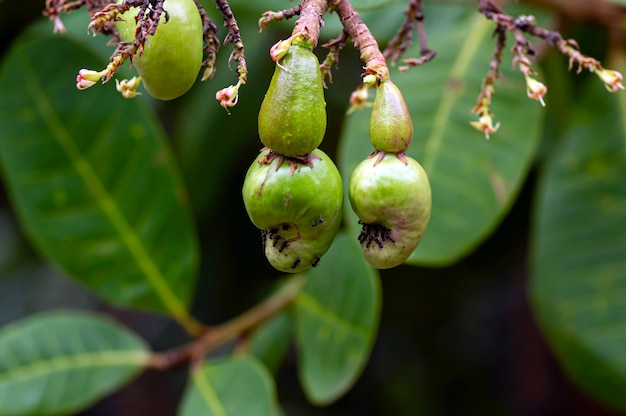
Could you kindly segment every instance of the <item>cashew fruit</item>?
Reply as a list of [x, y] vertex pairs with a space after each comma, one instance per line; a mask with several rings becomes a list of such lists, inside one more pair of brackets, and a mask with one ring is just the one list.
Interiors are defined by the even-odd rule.
[[359, 238], [364, 256], [368, 262], [376, 268], [383, 269], [394, 267], [404, 262], [418, 245], [422, 238], [429, 222], [431, 210], [431, 190], [427, 175], [420, 164], [408, 156], [399, 157], [393, 153], [386, 153], [383, 158], [371, 157], [360, 162], [352, 173], [349, 186], [349, 200], [362, 225], [362, 231]]
[[310, 165], [294, 162], [280, 156], [272, 158], [272, 151], [264, 150], [251, 165], [245, 178], [242, 193], [246, 210], [253, 224], [261, 230], [265, 254], [271, 265], [280, 271], [293, 273], [301, 271], [311, 266], [316, 266], [322, 256], [329, 248], [341, 222], [343, 203], [342, 181], [339, 172], [330, 158], [320, 150], [316, 149], [309, 155]]
[[[168, 0], [163, 3], [165, 12], [161, 16], [155, 34], [147, 37], [142, 54], [137, 54], [132, 58], [132, 62], [143, 82], [146, 91], [155, 98], [163, 100], [169, 100], [179, 97], [189, 90], [197, 78], [201, 66], [203, 53], [203, 24], [196, 5], [193, 0]], [[137, 26], [136, 17], [140, 8], [134, 7], [121, 15], [121, 20], [115, 23], [122, 41], [131, 43], [134, 39]]]
[[326, 130], [326, 105], [323, 92], [322, 73], [319, 68], [319, 61], [312, 51], [311, 42], [296, 40], [291, 45], [287, 52], [277, 64], [267, 92], [260, 108], [258, 119], [258, 130], [260, 139], [264, 145], [272, 149], [279, 154], [287, 156], [294, 156], [305, 155], [317, 148], [322, 141]]
[[370, 140], [375, 149], [381, 151], [395, 153], [405, 152], [408, 148], [411, 142], [413, 133], [413, 126], [409, 111], [402, 94], [398, 87], [388, 78], [377, 87], [370, 118]]

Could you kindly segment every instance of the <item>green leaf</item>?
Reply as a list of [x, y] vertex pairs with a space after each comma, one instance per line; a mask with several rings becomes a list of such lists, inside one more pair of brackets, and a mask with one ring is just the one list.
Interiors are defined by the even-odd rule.
[[[507, 48], [501, 68], [504, 77], [498, 80], [492, 106], [495, 122], [501, 123], [500, 129], [488, 141], [468, 123], [478, 118], [470, 113], [475, 104], [492, 57], [495, 41], [491, 35], [495, 25], [466, 5], [452, 4], [428, 4], [426, 27], [430, 46], [438, 52], [433, 61], [404, 73], [392, 72], [392, 79], [402, 91], [412, 116], [415, 134], [408, 154], [422, 164], [429, 176], [433, 195], [433, 204], [430, 224], [420, 245], [410, 257], [407, 263], [429, 265], [445, 265], [457, 261], [477, 247], [497, 226], [511, 206], [526, 176], [538, 145], [542, 106], [526, 97], [524, 76], [512, 72]], [[341, 139], [340, 168], [346, 182], [355, 166], [372, 151], [369, 139], [369, 109], [349, 114]], [[357, 219], [350, 211], [348, 224], [353, 235], [358, 234]], [[419, 56], [419, 44], [407, 50], [406, 57]]]
[[378, 273], [363, 259], [358, 241], [343, 233], [337, 236], [329, 251], [322, 259], [319, 266], [307, 273], [307, 280], [295, 303], [296, 321], [296, 336], [299, 355], [299, 378], [309, 400], [316, 405], [326, 405], [337, 399], [352, 387], [366, 364], [377, 333], [382, 297]]
[[192, 372], [191, 382], [185, 392], [178, 414], [182, 416], [237, 416], [241, 415], [260, 416], [273, 416], [277, 413], [276, 395], [273, 380], [267, 369], [257, 360], [251, 357], [232, 357], [223, 360], [209, 362]]
[[0, 69], [0, 132], [0, 161], [13, 203], [24, 229], [39, 251], [69, 274], [109, 301], [119, 305], [159, 311], [186, 321], [188, 317], [187, 307], [191, 300], [198, 261], [196, 237], [186, 201], [186, 195], [160, 126], [144, 100], [124, 100], [111, 84], [97, 85], [86, 91], [78, 91], [75, 86], [76, 72], [83, 66], [99, 68], [107, 65], [78, 43], [59, 36], [27, 36], [12, 48]]
[[146, 366], [150, 353], [142, 340], [122, 326], [104, 317], [89, 313], [63, 311], [38, 314], [0, 329], [0, 414], [5, 416], [22, 415], [50, 415], [74, 413], [92, 404], [136, 377]]
[[379, 8], [400, 2], [400, 0], [352, 0], [351, 4], [358, 10], [370, 10]]
[[616, 407], [626, 410], [626, 259], [626, 189], [623, 182], [626, 177], [626, 97], [622, 93], [618, 98], [607, 93], [598, 79], [592, 79], [582, 96], [575, 102], [568, 132], [561, 139], [541, 172], [533, 229], [531, 296], [536, 314], [558, 358], [575, 381], [599, 398]]
[[274, 316], [252, 333], [249, 346], [249, 353], [261, 360], [272, 373], [276, 373], [280, 366], [288, 350], [291, 340], [292, 318], [289, 311], [284, 311]]

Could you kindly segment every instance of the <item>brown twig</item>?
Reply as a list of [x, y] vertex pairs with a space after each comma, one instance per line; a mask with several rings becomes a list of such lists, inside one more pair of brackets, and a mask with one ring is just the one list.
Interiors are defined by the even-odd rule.
[[261, 33], [270, 23], [274, 21], [278, 21], [288, 19], [300, 14], [302, 6], [298, 5], [278, 12], [268, 11], [264, 12], [262, 16], [258, 22], [259, 28]]
[[501, 76], [500, 69], [503, 51], [506, 45], [506, 29], [498, 25], [496, 28], [495, 33], [497, 40], [488, 72], [482, 83], [481, 92], [478, 98], [477, 105], [473, 108], [472, 113], [479, 115], [479, 120], [471, 122], [472, 126], [483, 132], [483, 133], [488, 140], [490, 135], [498, 130], [499, 124], [493, 125], [493, 114], [491, 108], [492, 97], [495, 92], [495, 82]]
[[296, 275], [288, 281], [275, 293], [267, 299], [246, 312], [220, 325], [207, 328], [205, 332], [192, 342], [167, 352], [153, 354], [148, 364], [151, 368], [163, 370], [187, 364], [196, 367], [204, 361], [206, 355], [221, 345], [245, 335], [290, 305], [296, 299], [305, 280], [303, 275]]
[[46, 0], [46, 9], [44, 10], [43, 15], [49, 17], [50, 20], [54, 22], [54, 33], [63, 33], [67, 31], [61, 20], [60, 15], [79, 8], [85, 5], [86, 0], [82, 0], [74, 1], [67, 3], [63, 0]]
[[361, 19], [358, 13], [348, 0], [327, 0], [330, 6], [338, 15], [343, 25], [344, 29], [353, 40], [354, 44], [360, 51], [361, 60], [365, 63], [365, 76], [371, 75], [376, 77], [378, 84], [389, 77], [389, 73], [384, 56], [380, 50], [377, 42], [367, 26]]
[[[338, 38], [332, 39], [326, 43], [321, 46], [330, 49], [324, 61], [320, 65], [320, 70], [322, 71], [324, 79], [328, 77], [328, 81], [332, 83], [332, 75], [331, 68], [334, 66], [336, 69], [338, 67], [339, 57], [339, 53], [343, 48], [347, 42], [349, 38], [348, 34], [344, 29]], [[328, 88], [327, 87], [325, 80], [323, 80], [324, 88]]]
[[421, 0], [411, 0], [409, 6], [404, 12], [407, 16], [405, 21], [396, 34], [389, 43], [383, 52], [384, 57], [390, 60], [393, 66], [404, 55], [413, 42], [413, 30], [416, 26], [420, 44], [420, 52], [421, 58], [410, 58], [404, 60], [405, 65], [399, 68], [400, 71], [405, 71], [413, 67], [421, 65], [432, 60], [436, 56], [436, 52], [428, 47], [427, 39], [424, 22], [423, 6]]
[[237, 61], [237, 68], [238, 78], [237, 83], [221, 90], [216, 93], [216, 99], [220, 100], [220, 105], [226, 109], [235, 105], [238, 101], [238, 94], [239, 88], [247, 82], [247, 77], [248, 73], [243, 41], [240, 34], [240, 30], [237, 22], [231, 10], [227, 0], [215, 0], [217, 8], [222, 14], [224, 22], [224, 26], [228, 28], [228, 33], [224, 40], [223, 45], [230, 43], [234, 46], [228, 61], [229, 66], [233, 61]]
[[300, 4], [300, 17], [296, 22], [292, 33], [293, 35], [298, 34], [311, 42], [313, 47], [315, 47], [319, 39], [320, 31], [324, 24], [323, 16], [328, 8], [328, 2], [325, 0], [302, 0]]
[[[625, 89], [621, 83], [623, 77], [618, 72], [604, 69], [599, 61], [580, 52], [577, 44], [573, 39], [565, 40], [560, 33], [537, 26], [535, 20], [532, 16], [520, 16], [515, 18], [507, 14], [490, 0], [479, 0], [479, 11], [489, 19], [492, 20], [507, 30], [513, 32], [516, 38], [516, 45], [526, 45], [522, 47], [528, 51], [532, 50], [530, 43], [523, 38], [523, 33], [546, 40], [548, 44], [554, 47], [569, 58], [569, 70], [577, 63], [577, 73], [581, 72], [584, 68], [600, 77], [609, 91], [614, 92], [620, 89]], [[524, 67], [520, 65], [520, 71], [524, 74]]]
[[203, 51], [206, 56], [201, 65], [202, 67], [206, 67], [202, 77], [202, 81], [212, 78], [215, 74], [216, 70], [216, 65], [215, 67], [217, 53], [220, 46], [220, 42], [217, 36], [217, 26], [212, 22], [203, 6], [198, 0], [194, 0], [203, 24], [203, 36], [204, 44]]
[[[525, 38], [524, 34], [542, 39], [568, 57], [570, 71], [576, 63], [578, 73], [585, 69], [597, 75], [604, 83], [608, 91], [615, 92], [625, 88], [622, 84], [622, 75], [616, 71], [604, 69], [599, 61], [580, 52], [577, 43], [573, 40], [565, 40], [560, 33], [537, 26], [534, 17], [522, 15], [516, 18], [507, 14], [491, 0], [479, 0], [479, 11], [487, 18], [495, 22], [497, 26], [498, 42], [492, 63], [497, 62], [499, 66], [506, 32], [512, 32], [515, 42], [512, 48], [513, 59], [512, 63], [514, 69], [518, 65], [519, 71], [525, 76], [527, 94], [529, 98], [537, 100], [545, 106], [544, 97], [547, 92], [547, 87], [533, 77], [536, 73], [532, 68], [529, 56], [534, 56], [535, 52], [530, 42]], [[495, 91], [495, 77], [491, 67], [490, 71], [484, 81], [477, 105], [472, 112], [479, 114], [479, 120], [471, 122], [472, 126], [481, 131], [489, 139], [489, 134], [495, 132], [498, 126], [492, 126], [492, 113], [490, 109], [491, 97]]]

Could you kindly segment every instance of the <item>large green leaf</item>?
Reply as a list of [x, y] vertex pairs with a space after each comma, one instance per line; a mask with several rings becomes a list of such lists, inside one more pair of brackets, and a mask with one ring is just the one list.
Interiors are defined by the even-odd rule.
[[367, 361], [377, 333], [382, 297], [378, 273], [363, 258], [357, 241], [342, 233], [335, 240], [329, 251], [322, 259], [318, 267], [307, 272], [307, 280], [296, 300], [296, 336], [299, 355], [299, 378], [309, 400], [314, 404], [323, 405], [329, 404], [345, 393], [356, 381]]
[[270, 319], [252, 333], [249, 346], [249, 353], [263, 362], [271, 372], [276, 373], [286, 354], [290, 345], [292, 336], [292, 317], [290, 311], [283, 311]]
[[396, 3], [400, 2], [400, 0], [352, 0], [351, 3], [357, 10], [367, 10], [376, 9]]
[[7, 326], [0, 330], [0, 414], [5, 416], [16, 415], [52, 415], [73, 413], [92, 404], [107, 394], [129, 382], [145, 367], [150, 354], [144, 342], [134, 334], [107, 318], [88, 313], [63, 311], [39, 314]]
[[277, 411], [276, 395], [273, 380], [267, 369], [256, 359], [249, 357], [231, 357], [224, 360], [209, 362], [193, 371], [190, 384], [187, 388], [178, 414], [182, 416], [237, 416], [241, 415], [260, 416], [274, 416]]
[[626, 295], [626, 163], [626, 97], [621, 93], [621, 106], [616, 97], [609, 96], [598, 80], [593, 79], [581, 98], [575, 103], [569, 129], [553, 152], [541, 173], [533, 229], [531, 294], [536, 313], [558, 357], [574, 380], [603, 400], [622, 409], [626, 409]]
[[[421, 244], [407, 261], [412, 264], [443, 265], [452, 263], [467, 254], [489, 235], [509, 209], [525, 178], [538, 144], [541, 107], [539, 103], [526, 97], [523, 75], [511, 72], [510, 55], [506, 53], [501, 67], [504, 77], [498, 81], [492, 107], [496, 122], [502, 123], [500, 128], [488, 141], [468, 124], [477, 116], [471, 114], [492, 56], [495, 41], [491, 35], [495, 25], [466, 5], [444, 4], [428, 4], [426, 26], [430, 46], [438, 52], [437, 57], [430, 63], [402, 74], [392, 70], [392, 78], [403, 92], [412, 116], [415, 132], [408, 154], [420, 162], [429, 175], [433, 196], [433, 205], [430, 225]], [[345, 125], [340, 150], [340, 166], [346, 181], [357, 163], [369, 154], [372, 149], [369, 139], [369, 109], [350, 114]], [[356, 216], [350, 215], [349, 226], [353, 234], [358, 233]], [[406, 56], [419, 56], [417, 45], [407, 51]]]
[[187, 307], [191, 299], [198, 260], [196, 239], [183, 189], [160, 126], [143, 100], [124, 100], [111, 85], [98, 85], [87, 91], [78, 91], [74, 84], [75, 75], [80, 67], [102, 68], [107, 63], [99, 59], [73, 37], [45, 36], [39, 34], [31, 36], [26, 35], [11, 49], [0, 70], [0, 161], [12, 200], [25, 230], [40, 252], [99, 295], [116, 304], [159, 311], [188, 322]]

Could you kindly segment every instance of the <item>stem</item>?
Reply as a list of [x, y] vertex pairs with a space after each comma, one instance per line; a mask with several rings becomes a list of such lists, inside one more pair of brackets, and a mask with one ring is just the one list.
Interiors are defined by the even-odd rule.
[[[338, 65], [339, 53], [343, 48], [349, 38], [348, 34], [344, 29], [339, 37], [331, 40], [323, 45], [321, 46], [328, 48], [329, 52], [327, 56], [320, 66], [320, 70], [323, 72], [324, 78], [328, 78], [328, 82], [332, 82], [332, 76], [331, 69], [333, 66], [337, 69]], [[327, 86], [325, 80], [323, 80], [324, 88], [328, 87]]]
[[328, 4], [326, 0], [302, 0], [300, 7], [300, 17], [295, 24], [292, 34], [299, 34], [312, 42], [313, 47], [316, 46], [319, 38], [321, 26], [324, 24], [323, 16], [328, 8]]
[[259, 32], [262, 32], [270, 23], [274, 21], [278, 21], [288, 19], [300, 14], [301, 10], [301, 5], [300, 5], [287, 9], [278, 12], [268, 11], [264, 12], [261, 18], [258, 23], [259, 25]]
[[366, 70], [365, 75], [375, 75], [380, 83], [389, 77], [389, 72], [386, 63], [385, 58], [379, 48], [376, 40], [349, 1], [350, 0], [328, 0], [329, 5], [338, 15], [346, 31], [354, 41], [354, 45], [360, 50], [361, 60], [366, 64], [365, 68]]
[[247, 74], [248, 74], [243, 42], [240, 34], [240, 30], [227, 0], [215, 0], [216, 6], [223, 16], [224, 24], [228, 29], [228, 33], [224, 41], [224, 45], [232, 42], [233, 50], [229, 58], [229, 65], [233, 60], [238, 62], [237, 70], [238, 74], [238, 81], [237, 85], [240, 86], [247, 82]]
[[208, 352], [229, 341], [249, 332], [291, 304], [300, 292], [305, 280], [303, 275], [294, 275], [279, 290], [259, 304], [235, 318], [220, 325], [206, 329], [204, 333], [194, 341], [179, 348], [162, 353], [153, 353], [148, 364], [149, 368], [166, 369], [186, 363], [190, 363], [192, 367], [200, 365]]

